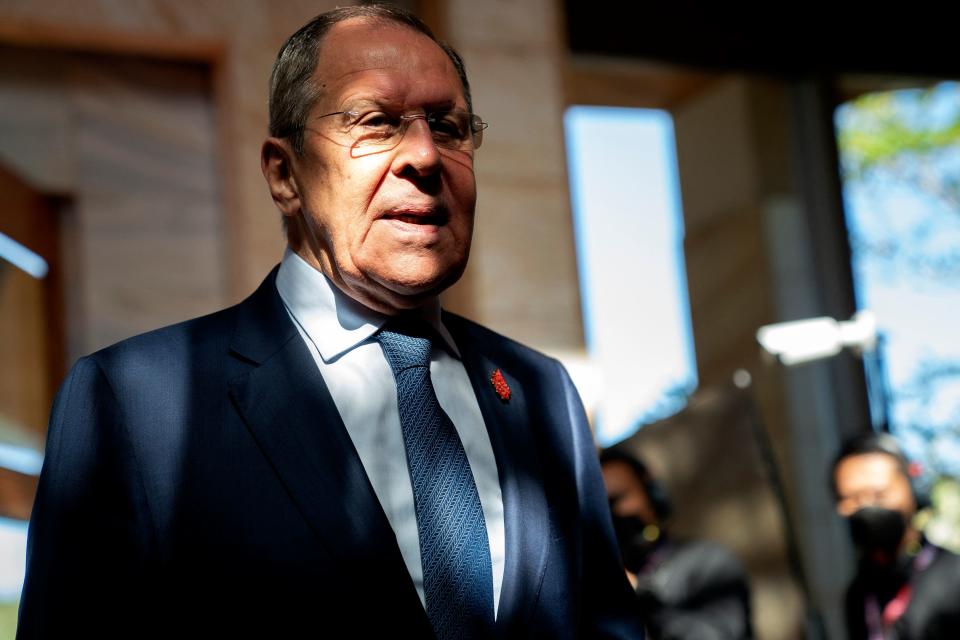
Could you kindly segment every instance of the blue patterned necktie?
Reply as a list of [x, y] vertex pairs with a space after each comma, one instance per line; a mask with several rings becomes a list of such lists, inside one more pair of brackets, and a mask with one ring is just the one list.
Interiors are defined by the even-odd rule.
[[438, 640], [480, 638], [486, 636], [493, 623], [492, 567], [485, 521], [478, 493], [466, 454], [452, 422], [439, 405], [430, 377], [431, 329], [419, 321], [393, 320], [376, 335], [396, 380], [400, 420], [412, 484], [419, 538], [427, 615]]

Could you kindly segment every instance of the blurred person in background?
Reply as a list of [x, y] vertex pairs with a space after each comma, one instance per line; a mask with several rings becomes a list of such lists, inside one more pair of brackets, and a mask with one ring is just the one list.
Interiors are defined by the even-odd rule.
[[892, 436], [885, 433], [867, 433], [845, 442], [833, 464], [831, 480], [838, 514], [847, 520], [858, 556], [856, 574], [847, 592], [846, 613], [850, 640], [954, 640], [960, 637], [960, 557], [931, 543], [914, 524], [915, 515], [924, 502], [922, 494], [916, 490], [913, 481], [920, 469], [909, 462]]
[[627, 575], [637, 594], [637, 605], [652, 640], [734, 640], [752, 637], [749, 585], [742, 563], [724, 548], [711, 542], [673, 539], [668, 528], [672, 508], [665, 490], [651, 475], [645, 464], [625, 450], [610, 447], [601, 453], [600, 462], [616, 533]]

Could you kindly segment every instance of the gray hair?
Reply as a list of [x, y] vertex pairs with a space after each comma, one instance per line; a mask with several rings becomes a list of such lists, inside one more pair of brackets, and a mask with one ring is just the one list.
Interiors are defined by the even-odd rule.
[[472, 112], [472, 103], [468, 79], [462, 58], [451, 46], [437, 39], [428, 26], [414, 14], [402, 8], [390, 5], [373, 4], [338, 8], [319, 15], [291, 35], [280, 49], [271, 74], [269, 94], [269, 132], [272, 137], [289, 138], [296, 153], [302, 154], [304, 147], [304, 132], [307, 117], [320, 95], [320, 89], [311, 79], [317, 67], [319, 46], [326, 33], [337, 23], [354, 18], [364, 18], [403, 25], [425, 35], [442, 48], [452, 62], [460, 80], [469, 111]]

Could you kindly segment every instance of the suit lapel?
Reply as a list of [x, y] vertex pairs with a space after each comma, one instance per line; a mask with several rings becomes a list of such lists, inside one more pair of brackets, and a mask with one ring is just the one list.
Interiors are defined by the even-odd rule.
[[[508, 364], [487, 350], [481, 338], [459, 319], [445, 314], [444, 323], [451, 331], [459, 349], [485, 422], [497, 462], [504, 509], [506, 563], [497, 618], [497, 628], [504, 632], [516, 624], [522, 626], [536, 602], [547, 559], [550, 525], [536, 443], [533, 435], [526, 390], [529, 382], [514, 377]], [[501, 371], [511, 391], [509, 401], [503, 401], [496, 392], [490, 379], [496, 369]]]
[[306, 347], [295, 336], [276, 354], [258, 367], [232, 381], [230, 388], [232, 398], [245, 423], [289, 491], [291, 496], [316, 531], [323, 537], [333, 536], [335, 545], [330, 550], [336, 552], [344, 540], [357, 547], [374, 546], [393, 535], [329, 393]]
[[257, 292], [242, 305], [231, 347], [234, 353], [254, 366], [231, 380], [229, 393], [246, 426], [286, 487], [290, 496], [332, 557], [346, 565], [344, 570], [358, 576], [378, 575], [389, 583], [391, 597], [410, 599], [409, 611], [423, 610], [396, 543], [396, 538], [382, 509], [333, 400], [313, 359], [288, 316], [276, 291], [274, 270]]
[[[240, 305], [231, 350], [245, 370], [231, 380], [229, 391], [233, 404], [297, 506], [331, 556], [351, 565], [344, 570], [360, 576], [379, 576], [378, 589], [410, 604], [399, 609], [413, 612], [418, 629], [430, 627], [397, 546], [396, 539], [320, 373], [283, 306], [275, 287], [276, 268], [253, 296]], [[459, 348], [490, 437], [497, 464], [504, 506], [506, 562], [496, 625], [501, 632], [523, 625], [535, 605], [546, 566], [550, 540], [550, 522], [527, 396], [528, 389], [535, 389], [535, 381], [514, 377], [508, 360], [496, 354], [481, 334], [459, 318], [444, 316]], [[509, 401], [501, 401], [490, 381], [491, 374], [499, 367], [512, 392]]]

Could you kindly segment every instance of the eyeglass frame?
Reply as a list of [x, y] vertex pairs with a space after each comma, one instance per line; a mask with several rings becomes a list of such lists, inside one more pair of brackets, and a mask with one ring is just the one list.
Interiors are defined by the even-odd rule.
[[455, 113], [462, 113], [469, 117], [468, 125], [470, 130], [469, 137], [460, 139], [460, 143], [464, 144], [468, 139], [472, 141], [472, 147], [466, 148], [461, 146], [453, 147], [442, 144], [431, 136], [435, 145], [439, 148], [456, 151], [474, 151], [481, 146], [483, 138], [482, 132], [489, 127], [489, 123], [485, 122], [476, 114], [463, 109], [438, 109], [433, 111], [413, 112], [393, 116], [381, 108], [376, 108], [366, 111], [351, 109], [332, 112], [315, 117], [316, 121], [330, 117], [341, 115], [349, 115], [355, 119], [350, 128], [357, 126], [363, 117], [372, 113], [384, 112], [401, 120], [401, 131], [394, 144], [379, 144], [375, 143], [359, 144], [360, 140], [356, 140], [350, 145], [342, 145], [348, 146], [352, 149], [361, 148], [370, 148], [377, 149], [370, 153], [377, 153], [389, 151], [397, 147], [403, 140], [412, 122], [418, 119], [422, 119], [427, 123], [432, 135], [433, 129], [430, 125], [433, 117], [438, 114]]

